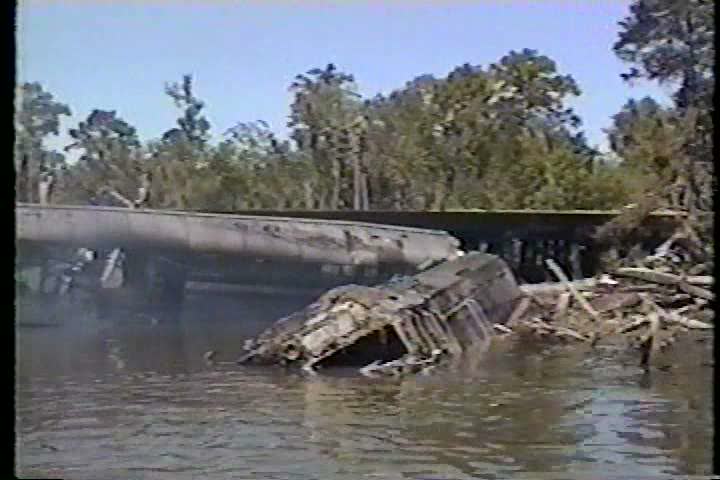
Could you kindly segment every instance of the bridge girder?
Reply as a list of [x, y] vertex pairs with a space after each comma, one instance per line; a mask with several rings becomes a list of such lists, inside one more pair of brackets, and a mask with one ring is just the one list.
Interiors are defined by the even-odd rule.
[[56, 245], [73, 245], [91, 248], [122, 248], [128, 250], [154, 251], [168, 255], [217, 254], [241, 258], [276, 260], [298, 263], [333, 264], [363, 266], [394, 265], [415, 266], [444, 260], [455, 256], [459, 247], [459, 241], [444, 231], [344, 221], [237, 215], [226, 215], [102, 207], [46, 206], [19, 204], [16, 209], [18, 243]]

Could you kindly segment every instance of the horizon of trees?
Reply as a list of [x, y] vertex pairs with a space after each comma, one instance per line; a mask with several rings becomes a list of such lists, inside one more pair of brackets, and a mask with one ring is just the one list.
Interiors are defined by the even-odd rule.
[[459, 65], [443, 78], [422, 74], [386, 96], [360, 97], [354, 76], [331, 63], [298, 75], [289, 87], [293, 95], [288, 122], [289, 138], [279, 139], [265, 122], [241, 122], [213, 138], [204, 102], [196, 96], [191, 75], [165, 86], [164, 92], [178, 109], [177, 121], [159, 139], [141, 142], [134, 127], [113, 110], [96, 109], [67, 132], [73, 141], [63, 150], [77, 152], [78, 161], [68, 162], [63, 153], [45, 148], [44, 139], [59, 134], [60, 117], [69, 116], [72, 110], [37, 83], [19, 85], [16, 118], [15, 168], [17, 201], [80, 204], [114, 204], [137, 207], [214, 211], [257, 209], [346, 209], [439, 210], [463, 208], [488, 209], [614, 209], [655, 194], [661, 206], [712, 211], [714, 52], [714, 1], [635, 0], [624, 20], [613, 52], [630, 67], [624, 79], [644, 78], [674, 87], [673, 105], [665, 108], [649, 97], [626, 102], [606, 132], [614, 162], [587, 145], [580, 118], [567, 103], [582, 92], [571, 75], [558, 71], [554, 61], [534, 50], [512, 51], [490, 65]]

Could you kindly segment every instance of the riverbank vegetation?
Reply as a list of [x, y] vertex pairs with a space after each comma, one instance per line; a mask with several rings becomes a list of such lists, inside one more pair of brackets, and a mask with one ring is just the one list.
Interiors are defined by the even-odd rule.
[[[442, 78], [422, 74], [389, 94], [363, 99], [357, 92], [356, 77], [333, 64], [301, 73], [289, 87], [293, 95], [288, 139], [279, 138], [265, 122], [238, 123], [215, 137], [190, 74], [166, 86], [164, 92], [178, 109], [177, 123], [157, 139], [141, 143], [135, 128], [116, 111], [97, 108], [68, 132], [72, 141], [62, 153], [48, 149], [43, 140], [59, 133], [60, 119], [71, 114], [71, 108], [36, 82], [19, 85], [15, 155], [17, 201], [75, 204], [112, 204], [182, 210], [229, 211], [249, 209], [348, 209], [439, 210], [459, 208], [490, 209], [609, 209], [653, 199], [651, 207], [712, 211], [711, 201], [714, 70], [714, 1], [635, 0], [626, 19], [622, 19], [614, 53], [628, 65], [627, 82], [643, 78], [674, 88], [673, 104], [663, 107], [650, 97], [629, 101], [614, 117], [607, 134], [610, 152], [601, 153], [586, 143], [581, 120], [568, 103], [582, 91], [570, 74], [559, 71], [554, 61], [536, 50], [513, 51], [489, 65], [460, 65]], [[77, 161], [66, 161], [67, 152], [76, 152]]]

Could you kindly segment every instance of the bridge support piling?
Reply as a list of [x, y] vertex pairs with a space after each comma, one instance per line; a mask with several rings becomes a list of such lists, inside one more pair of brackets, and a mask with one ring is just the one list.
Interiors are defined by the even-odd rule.
[[572, 274], [572, 275], [576, 280], [584, 277], [581, 264], [581, 252], [584, 248], [583, 246], [575, 242], [572, 242], [570, 247], [569, 258], [569, 262]]
[[162, 257], [153, 257], [140, 254], [136, 256], [134, 268], [137, 276], [137, 280], [142, 286], [146, 296], [145, 307], [153, 317], [161, 321], [179, 322], [185, 299], [185, 286], [187, 278], [187, 268], [169, 259]]
[[178, 321], [180, 317], [184, 301], [184, 291], [187, 274], [186, 269], [150, 256], [138, 251], [125, 251], [122, 267], [122, 282], [100, 288], [97, 300], [98, 311], [103, 318], [116, 320], [122, 322], [147, 316], [154, 322]]

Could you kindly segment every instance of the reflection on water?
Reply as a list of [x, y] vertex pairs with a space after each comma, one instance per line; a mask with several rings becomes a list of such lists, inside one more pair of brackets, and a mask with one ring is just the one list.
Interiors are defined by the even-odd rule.
[[[224, 298], [191, 300], [181, 322], [174, 325], [143, 323], [25, 329], [18, 330], [17, 462], [20, 476], [88, 479], [263, 478], [271, 479], [360, 478], [396, 479], [536, 478], [527, 474], [544, 472], [553, 478], [643, 478], [676, 478], [680, 475], [707, 475], [711, 472], [713, 443], [711, 340], [690, 339], [673, 350], [684, 354], [681, 360], [669, 354], [663, 361], [672, 368], [645, 373], [635, 366], [637, 359], [610, 351], [592, 354], [577, 348], [529, 348], [508, 343], [496, 345], [481, 363], [451, 375], [409, 378], [402, 381], [362, 379], [341, 368], [311, 379], [276, 368], [241, 367], [230, 363], [238, 354], [244, 339], [257, 333], [272, 319], [303, 304], [303, 298], [281, 304], [264, 298], [241, 304]], [[208, 365], [202, 357], [207, 350], [215, 350], [220, 364]]]

